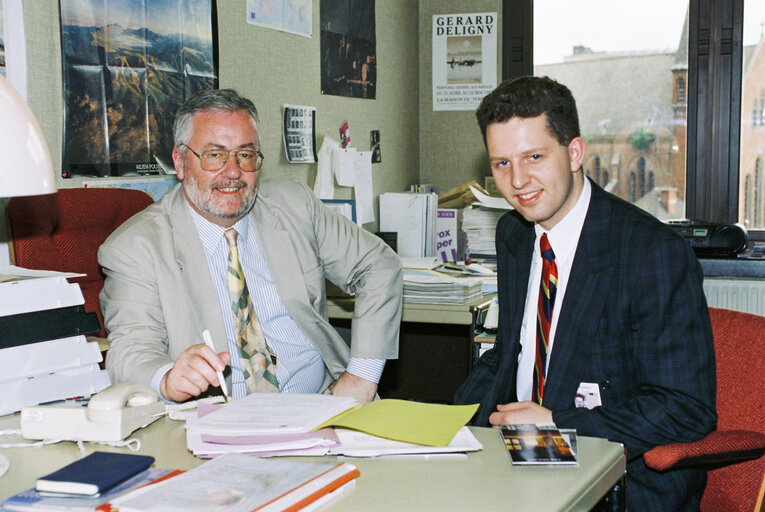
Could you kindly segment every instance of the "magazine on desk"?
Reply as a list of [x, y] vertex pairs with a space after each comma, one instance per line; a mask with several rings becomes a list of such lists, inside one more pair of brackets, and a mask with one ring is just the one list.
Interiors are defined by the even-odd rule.
[[568, 441], [575, 438], [575, 431], [567, 431], [565, 435], [553, 424], [521, 424], [519, 425], [503, 425], [499, 428], [513, 465], [579, 465], [576, 453]]

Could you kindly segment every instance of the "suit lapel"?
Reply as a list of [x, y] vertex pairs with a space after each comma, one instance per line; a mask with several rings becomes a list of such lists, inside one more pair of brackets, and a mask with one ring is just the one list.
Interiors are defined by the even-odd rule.
[[291, 317], [295, 319], [304, 318], [300, 311], [295, 309], [295, 303], [306, 304], [310, 303], [303, 276], [302, 268], [299, 262], [290, 237], [277, 217], [272, 214], [263, 198], [259, 197], [250, 215], [259, 246], [281, 299]]
[[609, 237], [611, 205], [600, 188], [593, 184], [591, 200], [578, 244], [558, 322], [546, 381], [543, 405], [552, 411], [571, 408], [579, 385], [582, 381], [589, 357], [589, 341], [595, 337], [612, 281], [614, 264], [608, 243]]
[[[210, 330], [217, 352], [228, 351], [227, 337], [222, 315], [207, 261], [202, 245], [191, 217], [185, 197], [181, 188], [179, 187], [171, 205], [170, 220], [173, 226], [172, 230], [174, 250], [181, 274], [181, 279], [186, 289], [191, 309], [195, 314], [191, 317], [177, 320], [193, 324], [201, 342], [201, 332], [206, 329]], [[190, 341], [190, 345], [197, 341]]]

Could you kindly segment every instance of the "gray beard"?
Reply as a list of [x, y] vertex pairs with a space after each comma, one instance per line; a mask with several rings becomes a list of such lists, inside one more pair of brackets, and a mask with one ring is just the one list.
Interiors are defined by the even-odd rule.
[[231, 180], [212, 184], [207, 191], [202, 190], [195, 178], [193, 174], [189, 173], [183, 183], [184, 190], [187, 196], [194, 206], [200, 211], [208, 215], [229, 219], [240, 219], [247, 215], [256, 202], [259, 182], [255, 184], [255, 189], [245, 196], [241, 206], [238, 210], [231, 212], [218, 210], [213, 203], [212, 198], [212, 190], [234, 185], [247, 187], [245, 183], [238, 180]]

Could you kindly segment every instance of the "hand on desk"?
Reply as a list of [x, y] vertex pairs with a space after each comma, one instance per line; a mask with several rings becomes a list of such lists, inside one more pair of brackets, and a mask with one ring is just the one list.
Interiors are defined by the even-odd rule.
[[344, 372], [340, 377], [330, 388], [333, 395], [346, 396], [350, 396], [355, 398], [362, 405], [373, 401], [377, 392], [378, 384], [374, 382], [367, 380], [347, 372]]
[[489, 422], [495, 426], [505, 424], [529, 424], [538, 423], [540, 424], [553, 423], [552, 411], [549, 410], [534, 402], [528, 401], [522, 402], [514, 402], [506, 404], [501, 404], [497, 406], [497, 412], [492, 413], [489, 418]]
[[179, 355], [171, 369], [164, 375], [160, 384], [160, 391], [163, 397], [176, 402], [180, 402], [199, 395], [205, 391], [210, 385], [215, 386], [220, 385], [215, 371], [221, 371], [231, 362], [231, 356], [229, 352], [222, 352], [218, 354], [204, 344], [196, 344], [186, 349]]

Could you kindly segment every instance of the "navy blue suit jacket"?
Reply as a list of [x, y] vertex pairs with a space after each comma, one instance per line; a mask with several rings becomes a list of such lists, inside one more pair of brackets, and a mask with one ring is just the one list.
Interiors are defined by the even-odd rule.
[[[625, 444], [628, 463], [627, 497], [629, 510], [695, 510], [705, 483], [705, 471], [687, 470], [659, 473], [645, 467], [641, 454], [657, 445], [698, 440], [713, 429], [716, 421], [715, 402], [716, 386], [712, 331], [702, 285], [703, 273], [688, 243], [670, 228], [638, 208], [610, 194], [593, 184], [591, 198], [562, 304], [546, 379], [543, 406], [551, 410], [556, 424], [562, 428], [574, 428], [581, 435], [605, 438]], [[520, 344], [520, 333], [535, 235], [533, 225], [511, 211], [498, 222], [496, 237], [500, 313], [496, 346], [484, 354], [464, 384], [458, 390], [454, 401], [459, 404], [480, 403], [474, 424], [486, 426], [497, 405], [516, 401], [516, 373]], [[574, 408], [575, 394], [581, 382], [598, 383], [603, 406], [592, 409]]]

